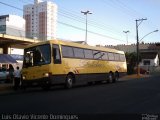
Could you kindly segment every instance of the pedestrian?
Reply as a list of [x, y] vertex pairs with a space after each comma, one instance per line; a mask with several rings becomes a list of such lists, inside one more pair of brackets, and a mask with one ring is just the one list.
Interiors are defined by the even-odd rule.
[[19, 86], [20, 81], [21, 77], [21, 73], [18, 66], [17, 67], [14, 73], [14, 77], [13, 86], [16, 91]]
[[9, 75], [10, 81], [8, 82], [13, 82], [14, 76], [14, 69], [12, 65], [10, 63], [9, 66]]

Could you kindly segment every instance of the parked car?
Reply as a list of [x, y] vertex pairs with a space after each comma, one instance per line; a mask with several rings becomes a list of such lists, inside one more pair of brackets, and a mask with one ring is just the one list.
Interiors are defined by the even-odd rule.
[[[146, 70], [142, 68], [140, 68], [140, 74], [149, 74], [149, 71]], [[137, 73], [137, 68], [135, 68], [135, 73]]]
[[0, 68], [0, 81], [4, 81], [5, 82], [9, 81], [9, 73], [7, 69], [5, 68]]

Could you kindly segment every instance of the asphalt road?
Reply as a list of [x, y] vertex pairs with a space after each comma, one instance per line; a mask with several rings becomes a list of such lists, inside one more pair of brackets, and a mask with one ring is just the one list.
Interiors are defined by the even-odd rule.
[[0, 96], [0, 113], [40, 113], [45, 114], [43, 113], [66, 114], [143, 114], [147, 113], [156, 114], [160, 113], [160, 76], [154, 76], [156, 77], [140, 78], [142, 79], [123, 80], [119, 81], [113, 84], [108, 84], [106, 83], [88, 86], [89, 85], [85, 85], [77, 86], [73, 88], [68, 90], [61, 87], [57, 87], [53, 88], [49, 91], [44, 91], [39, 88], [32, 88], [28, 89], [24, 92], [20, 91], [9, 93], [4, 94]]

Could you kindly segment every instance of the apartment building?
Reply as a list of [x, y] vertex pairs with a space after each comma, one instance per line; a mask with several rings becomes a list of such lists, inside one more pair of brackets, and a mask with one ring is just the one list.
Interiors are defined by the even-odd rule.
[[25, 21], [22, 17], [15, 15], [7, 14], [9, 15], [1, 15], [0, 18], [0, 34], [4, 34], [16, 36], [21, 37], [25, 37]]
[[23, 9], [24, 17], [25, 21], [26, 19], [26, 36], [29, 38], [37, 39], [42, 40], [50, 40], [55, 38], [56, 37], [56, 33], [57, 15], [57, 5], [54, 3], [49, 1], [35, 0], [34, 0], [34, 4], [32, 4], [24, 5]]

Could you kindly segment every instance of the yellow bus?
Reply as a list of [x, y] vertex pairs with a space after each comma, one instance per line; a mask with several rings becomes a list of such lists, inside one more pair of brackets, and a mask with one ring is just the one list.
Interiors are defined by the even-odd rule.
[[97, 47], [86, 45], [84, 45], [72, 42], [68, 42], [59, 40], [49, 40], [51, 41], [46, 41], [34, 44], [29, 46], [24, 49], [24, 58], [22, 72], [22, 78], [23, 78], [21, 82], [23, 87], [27, 87], [29, 85], [40, 85], [45, 88], [49, 88], [51, 85], [60, 84], [64, 84], [67, 88], [71, 88], [74, 84], [76, 84], [80, 82], [92, 83], [96, 81], [103, 81], [112, 82], [110, 83], [116, 82], [119, 78], [120, 76], [125, 75], [127, 71], [125, 55], [123, 51], [102, 47]]

